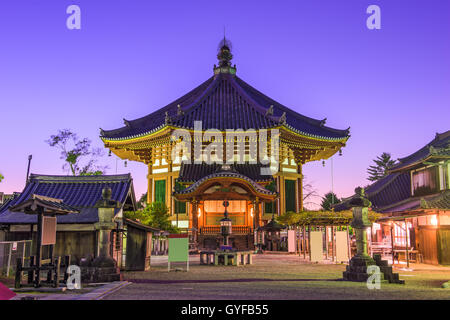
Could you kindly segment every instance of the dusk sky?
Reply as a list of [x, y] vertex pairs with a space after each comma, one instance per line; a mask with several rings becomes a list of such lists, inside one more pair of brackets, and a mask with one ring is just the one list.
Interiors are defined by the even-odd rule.
[[[103, 147], [98, 133], [100, 127], [106, 130], [123, 126], [123, 118], [131, 120], [148, 114], [178, 98], [212, 76], [219, 42], [223, 37], [224, 27], [231, 42], [238, 76], [268, 96], [306, 116], [319, 119], [327, 118], [327, 125], [339, 129], [351, 128], [351, 136], [341, 156], [334, 156], [334, 190], [340, 198], [351, 195], [355, 187], [368, 185], [366, 169], [381, 152], [390, 152], [395, 159], [406, 156], [432, 140], [436, 133], [450, 130], [450, 1], [380, 0], [225, 1], [71, 0], [1, 0], [0, 5], [0, 172], [6, 177], [0, 184], [0, 192], [22, 191], [25, 181], [28, 154], [33, 154], [31, 173], [64, 174], [58, 150], [48, 146], [44, 141], [59, 129], [69, 128], [81, 137], [89, 137], [95, 146]], [[331, 190], [331, 174], [330, 161], [323, 167], [321, 161], [304, 165], [305, 178], [322, 195]], [[144, 164], [129, 161], [126, 169], [120, 159], [117, 166], [117, 173], [132, 172], [137, 198], [146, 191], [147, 168]], [[81, 30], [70, 30], [66, 27], [67, 7], [76, 3], [81, 9]], [[377, 4], [381, 10], [381, 30], [369, 30], [366, 26], [367, 6]], [[107, 174], [116, 174], [116, 157], [108, 157], [106, 152], [100, 162], [109, 166]]]

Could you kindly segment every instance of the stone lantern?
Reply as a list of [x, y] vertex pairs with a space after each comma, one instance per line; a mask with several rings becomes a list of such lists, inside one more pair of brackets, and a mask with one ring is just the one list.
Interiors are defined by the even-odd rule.
[[98, 229], [98, 246], [97, 250], [98, 252], [97, 256], [92, 263], [92, 272], [91, 277], [94, 282], [107, 282], [120, 280], [120, 271], [118, 270], [116, 261], [110, 256], [111, 240], [111, 232], [115, 227], [114, 219], [115, 209], [120, 207], [120, 202], [111, 199], [112, 192], [110, 188], [104, 188], [102, 191], [102, 199], [97, 202], [95, 206], [98, 210], [98, 215], [99, 221], [93, 225], [97, 231]]
[[352, 208], [353, 214], [353, 218], [351, 225], [355, 231], [357, 251], [356, 255], [352, 257], [346, 270], [343, 274], [344, 280], [366, 282], [369, 275], [367, 273], [367, 267], [371, 265], [376, 265], [375, 260], [368, 254], [367, 237], [367, 229], [373, 224], [369, 221], [368, 214], [368, 209], [371, 205], [371, 202], [365, 197], [364, 188], [356, 188], [355, 190], [356, 196], [350, 201], [350, 205]]
[[229, 202], [225, 200], [223, 203], [223, 205], [225, 208], [224, 214], [224, 218], [223, 218], [220, 220], [221, 232], [222, 235], [224, 240], [223, 245], [226, 246], [228, 245], [228, 237], [232, 232], [232, 220], [228, 218], [227, 206], [228, 207], [229, 206]]

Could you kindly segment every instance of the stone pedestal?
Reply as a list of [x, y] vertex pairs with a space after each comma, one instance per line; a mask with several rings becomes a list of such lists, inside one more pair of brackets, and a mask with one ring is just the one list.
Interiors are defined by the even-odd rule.
[[343, 280], [365, 282], [368, 278], [367, 267], [371, 265], [377, 265], [374, 259], [368, 255], [367, 246], [367, 228], [371, 226], [371, 223], [368, 218], [368, 209], [371, 204], [369, 200], [364, 197], [364, 189], [358, 187], [355, 191], [357, 196], [350, 201], [350, 205], [352, 206], [353, 214], [353, 218], [351, 225], [354, 229], [356, 237], [356, 241], [357, 251], [356, 255], [352, 257], [343, 275]]
[[120, 271], [115, 260], [110, 255], [111, 241], [110, 237], [111, 231], [116, 227], [113, 221], [115, 208], [119, 208], [121, 206], [118, 202], [111, 200], [111, 189], [105, 188], [102, 192], [103, 199], [99, 201], [96, 205], [98, 209], [99, 222], [93, 225], [97, 231], [98, 229], [98, 250], [97, 257], [93, 260], [91, 265], [87, 271], [87, 277], [90, 278], [91, 282], [109, 282], [121, 280], [121, 276]]
[[358, 196], [350, 201], [353, 212], [353, 219], [350, 225], [355, 229], [356, 239], [357, 253], [350, 261], [343, 275], [343, 279], [349, 281], [366, 282], [369, 276], [367, 272], [367, 268], [372, 265], [377, 265], [380, 269], [380, 277], [382, 282], [387, 282], [391, 283], [404, 284], [404, 281], [399, 279], [399, 275], [392, 272], [392, 266], [389, 266], [387, 261], [381, 259], [381, 255], [374, 255], [374, 259], [368, 255], [367, 236], [367, 228], [372, 225], [368, 218], [368, 209], [371, 204], [369, 200], [365, 198], [364, 189], [358, 187], [355, 191]]

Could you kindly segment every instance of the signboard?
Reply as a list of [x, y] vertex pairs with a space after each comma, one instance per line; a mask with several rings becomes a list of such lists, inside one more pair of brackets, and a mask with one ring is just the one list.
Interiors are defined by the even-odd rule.
[[310, 232], [310, 258], [311, 262], [322, 262], [323, 260], [323, 236], [322, 231], [314, 231]]
[[347, 231], [337, 231], [336, 234], [336, 261], [341, 262], [346, 262], [349, 260], [348, 253], [348, 242]]
[[17, 242], [13, 242], [12, 245], [12, 251], [17, 251]]
[[189, 270], [189, 254], [188, 250], [189, 246], [189, 241], [188, 234], [172, 234], [168, 236], [169, 243], [168, 250], [168, 271], [170, 271], [170, 262], [187, 262], [187, 270]]
[[288, 252], [291, 253], [295, 253], [296, 251], [296, 231], [294, 230], [288, 230]]
[[42, 245], [52, 245], [56, 244], [56, 228], [57, 222], [56, 217], [48, 217], [44, 216], [42, 222]]

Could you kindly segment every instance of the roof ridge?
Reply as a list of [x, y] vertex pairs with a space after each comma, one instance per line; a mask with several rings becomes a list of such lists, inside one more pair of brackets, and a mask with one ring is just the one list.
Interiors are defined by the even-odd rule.
[[[206, 91], [210, 84], [206, 85], [209, 81], [214, 82], [214, 76], [212, 76], [185, 94], [181, 97], [171, 102], [165, 106], [156, 110], [151, 113], [135, 119], [133, 120], [125, 120], [126, 125], [122, 127], [116, 129], [108, 130], [102, 130], [102, 136], [106, 136], [110, 134], [118, 133], [125, 128], [131, 127], [138, 122], [143, 121], [150, 119], [156, 115], [164, 115], [165, 112], [180, 105], [183, 110], [183, 107], [180, 102], [185, 100], [199, 91], [201, 93]], [[206, 89], [203, 89], [203, 85], [207, 87]], [[151, 130], [146, 130], [149, 131]]]
[[314, 125], [319, 126], [335, 133], [346, 133], [348, 129], [337, 129], [333, 128], [323, 125], [324, 123], [324, 119], [321, 120], [312, 118], [304, 115], [290, 108], [268, 96], [257, 89], [242, 79], [236, 76], [236, 78], [251, 90], [253, 90], [255, 93], [260, 95], [271, 102], [272, 104], [280, 109], [284, 112], [288, 112], [294, 114], [303, 120], [307, 121], [310, 124]]
[[35, 181], [62, 181], [71, 182], [75, 181], [86, 182], [111, 181], [111, 182], [115, 181], [119, 181], [128, 180], [132, 178], [130, 173], [123, 174], [107, 175], [87, 175], [83, 176], [61, 175], [53, 175], [37, 174], [31, 173], [29, 179]]
[[[232, 86], [247, 100], [251, 100], [250, 101], [249, 105], [258, 112], [259, 112], [262, 117], [268, 120], [268, 122], [275, 122], [276, 125], [276, 120], [271, 117], [267, 115], [267, 111], [269, 107], [266, 108], [260, 104], [247, 93], [232, 76], [231, 82]], [[237, 79], [241, 79], [239, 78], [236, 76]]]

